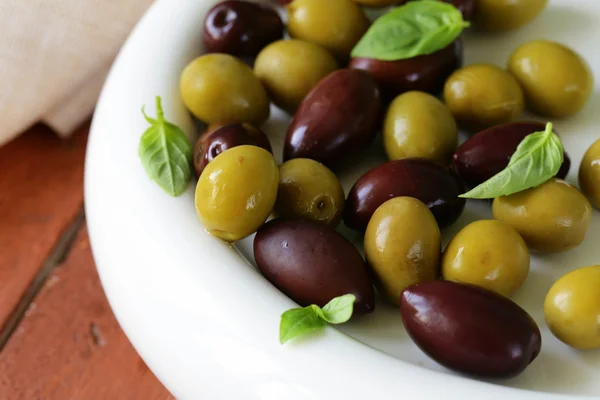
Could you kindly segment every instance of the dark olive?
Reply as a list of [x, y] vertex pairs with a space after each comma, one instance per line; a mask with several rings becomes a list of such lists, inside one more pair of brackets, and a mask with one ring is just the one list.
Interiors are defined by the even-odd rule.
[[204, 22], [203, 37], [203, 42], [208, 53], [225, 53], [241, 57], [254, 57], [268, 44], [283, 37], [284, 27], [282, 20], [276, 11], [268, 5], [239, 0], [227, 0], [217, 4], [209, 11]]
[[405, 327], [412, 339], [426, 354], [447, 368], [471, 375], [493, 378], [506, 378], [518, 375], [536, 358], [541, 349], [541, 334], [535, 322], [520, 306], [508, 299], [491, 291], [474, 286], [446, 281], [430, 281], [411, 286], [403, 292], [401, 300], [401, 312]]
[[322, 307], [335, 297], [353, 293], [356, 297], [355, 313], [371, 313], [374, 309], [374, 289], [365, 263], [358, 251], [348, 240], [332, 228], [321, 223], [302, 219], [279, 218], [266, 223], [257, 233], [254, 240], [254, 254], [258, 268], [265, 277], [280, 290], [301, 306], [315, 304]]
[[319, 82], [300, 104], [288, 129], [284, 144], [284, 159], [301, 158], [310, 158], [316, 160], [333, 169], [349, 162], [355, 162], [358, 154], [366, 149], [376, 135], [381, 119], [381, 108], [380, 93], [373, 79], [366, 72], [353, 69], [341, 69], [330, 74]]
[[462, 41], [458, 39], [447, 47], [432, 54], [394, 61], [384, 61], [368, 58], [353, 58], [348, 67], [368, 71], [378, 83], [385, 99], [390, 100], [402, 93], [409, 91], [422, 91], [434, 94], [441, 93], [446, 80], [456, 69], [460, 68], [462, 64], [463, 50]]
[[344, 217], [344, 222], [348, 227], [361, 231], [365, 230], [370, 219], [377, 208], [386, 201], [394, 197], [403, 196], [414, 197], [427, 205], [435, 217], [441, 228], [454, 222], [461, 215], [466, 203], [465, 199], [457, 197], [466, 191], [457, 175], [443, 165], [425, 159], [409, 158], [388, 162], [378, 166], [365, 173], [355, 184], [349, 193], [346, 203]]
[[[473, 17], [475, 9], [475, 0], [443, 0], [444, 2], [449, 3], [453, 5], [461, 11], [465, 20], [470, 21]], [[401, 0], [396, 4], [403, 4], [407, 2], [406, 0]]]
[[293, 0], [277, 0], [279, 4], [284, 5], [288, 4]]
[[[452, 167], [468, 186], [474, 187], [489, 179], [504, 169], [521, 141], [528, 135], [534, 132], [544, 131], [546, 124], [538, 122], [514, 122], [495, 126], [484, 130], [476, 134], [459, 146], [452, 158]], [[564, 162], [556, 176], [564, 179], [568, 173], [571, 163], [569, 157], [565, 153]]]
[[197, 176], [199, 177], [207, 164], [224, 151], [236, 146], [245, 145], [252, 145], [260, 147], [272, 153], [271, 146], [267, 137], [261, 130], [247, 123], [241, 124], [237, 123], [217, 127], [211, 131], [210, 127], [198, 138], [194, 150], [194, 164]]

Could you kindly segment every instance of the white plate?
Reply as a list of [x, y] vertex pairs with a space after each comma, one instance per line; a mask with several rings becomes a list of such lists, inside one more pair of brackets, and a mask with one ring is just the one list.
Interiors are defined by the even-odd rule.
[[[483, 382], [454, 375], [428, 359], [406, 336], [398, 310], [379, 304], [376, 313], [344, 326], [341, 332], [329, 327], [326, 332], [283, 346], [278, 343], [279, 314], [295, 305], [264, 279], [243, 257], [250, 255], [251, 238], [241, 243], [239, 253], [203, 231], [194, 211], [193, 184], [181, 198], [171, 198], [146, 177], [137, 156], [138, 139], [147, 126], [139, 110], [144, 103], [153, 110], [154, 95], [162, 95], [167, 118], [179, 124], [191, 137], [195, 133], [193, 123], [178, 97], [178, 76], [186, 64], [201, 53], [201, 30], [204, 15], [215, 0], [158, 0], [142, 20], [123, 49], [109, 77], [96, 112], [88, 150], [85, 191], [87, 215], [93, 250], [103, 284], [120, 324], [146, 362], [173, 394], [182, 399], [396, 399], [419, 394], [427, 398], [465, 399], [470, 398], [533, 400], [572, 398], [572, 394], [600, 395], [600, 351], [577, 352], [558, 342], [548, 331], [541, 315], [544, 295], [555, 279], [574, 268], [600, 263], [600, 216], [596, 211], [586, 240], [579, 248], [564, 254], [533, 258], [532, 274], [514, 299], [532, 314], [543, 332], [543, 352], [519, 378], [500, 382]], [[570, 45], [588, 59], [600, 84], [600, 58], [599, 47], [600, 3], [596, 0], [554, 0], [538, 20], [516, 33], [479, 37], [470, 33], [466, 39], [466, 64], [481, 61], [504, 65], [510, 52], [520, 43], [537, 38], [555, 39]], [[554, 122], [574, 163], [568, 180], [576, 182], [576, 170], [587, 146], [600, 136], [600, 90], [598, 85], [591, 101], [576, 118]], [[264, 127], [278, 153], [288, 117], [274, 109], [274, 116]], [[445, 236], [451, 235], [472, 220], [491, 216], [486, 206], [469, 204], [464, 214]], [[347, 191], [362, 170], [383, 160], [379, 142], [372, 147], [370, 159], [342, 178]], [[353, 240], [360, 242], [357, 235], [344, 230]]]

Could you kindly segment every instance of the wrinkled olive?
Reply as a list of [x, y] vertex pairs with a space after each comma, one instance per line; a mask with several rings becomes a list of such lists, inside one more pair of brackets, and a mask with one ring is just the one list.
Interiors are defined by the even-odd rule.
[[556, 281], [546, 296], [544, 306], [545, 320], [551, 332], [560, 340], [568, 345], [578, 349], [595, 349], [600, 348], [600, 265], [596, 265], [575, 270], [567, 274]]
[[294, 112], [302, 101], [318, 82], [337, 68], [337, 63], [334, 57], [321, 47], [313, 43], [299, 40], [282, 40], [271, 44], [260, 52], [255, 62], [254, 71], [267, 90], [273, 102], [278, 106], [290, 112]]
[[342, 214], [345, 200], [343, 188], [335, 174], [321, 163], [310, 159], [300, 158], [287, 161], [279, 167], [279, 188], [275, 210], [284, 217], [299, 217], [316, 221], [335, 227], [340, 221]]
[[397, 197], [389, 200], [378, 207], [370, 220], [365, 233], [364, 243], [365, 255], [368, 265], [373, 271], [376, 278], [376, 284], [389, 302], [399, 305], [402, 291], [407, 287], [420, 282], [437, 279], [439, 275], [439, 265], [441, 250], [441, 233], [434, 217], [428, 207], [420, 201], [411, 197]]
[[195, 202], [198, 215], [208, 232], [227, 241], [234, 241], [239, 240], [255, 232], [265, 221], [273, 209], [276, 200], [279, 177], [277, 165], [271, 153], [259, 147], [247, 145], [242, 145], [230, 149], [220, 154], [207, 165], [198, 181], [195, 194]]
[[197, 140], [194, 150], [194, 163], [196, 174], [199, 177], [207, 164], [220, 154], [230, 148], [242, 145], [252, 145], [261, 147], [270, 152], [272, 152], [270, 143], [266, 135], [259, 129], [247, 123], [241, 124], [230, 124], [219, 127], [213, 130], [209, 127]]
[[523, 93], [516, 79], [503, 69], [491, 64], [474, 64], [457, 70], [449, 77], [444, 87], [444, 100], [457, 120], [458, 124], [468, 130], [476, 131], [496, 125], [509, 122], [520, 117], [524, 110], [524, 100]]
[[543, 10], [549, 0], [477, 0], [474, 16], [475, 24], [478, 29], [494, 32], [502, 32], [517, 29], [529, 23], [537, 17]]
[[454, 118], [446, 105], [430, 94], [413, 91], [398, 96], [389, 106], [384, 123], [383, 136], [385, 150], [390, 160], [414, 157], [425, 158], [447, 165], [458, 143], [458, 130]]
[[472, 223], [463, 228], [451, 241], [445, 249], [442, 260], [442, 275], [443, 279], [465, 283], [473, 284], [506, 296], [511, 296], [523, 283], [528, 276], [530, 265], [530, 258], [527, 246], [519, 234], [507, 223], [496, 220], [481, 220]]
[[400, 94], [409, 91], [423, 91], [433, 94], [437, 94], [442, 91], [446, 79], [457, 69], [462, 65], [463, 51], [462, 43], [460, 39], [443, 49], [428, 55], [394, 61], [385, 61], [369, 58], [353, 58], [348, 67], [368, 71], [377, 82], [385, 99], [389, 101]]
[[553, 253], [565, 251], [576, 247], [583, 241], [591, 221], [592, 211], [590, 204], [583, 194], [570, 184], [559, 179], [553, 178], [540, 186], [507, 196], [502, 196], [495, 199], [492, 208], [494, 218], [508, 223], [514, 227], [532, 250], [545, 253]]
[[454, 222], [461, 215], [466, 203], [465, 199], [457, 197], [465, 191], [463, 185], [455, 174], [447, 168], [437, 163], [422, 159], [402, 159], [388, 162], [372, 169], [359, 178], [350, 191], [347, 198], [344, 215], [344, 223], [350, 228], [361, 231], [365, 230], [370, 219], [377, 208], [386, 201], [393, 197], [406, 196], [413, 197], [421, 201], [429, 207], [441, 228]]
[[541, 349], [541, 334], [535, 322], [527, 312], [510, 300], [493, 292], [475, 286], [446, 281], [432, 281], [422, 283], [409, 287], [403, 292], [401, 302], [401, 312], [404, 324], [410, 336], [421, 349], [434, 360], [447, 368], [471, 375], [494, 378], [506, 378], [518, 375], [536, 358]]
[[269, 117], [270, 109], [269, 99], [265, 90], [251, 68], [235, 57], [224, 54], [209, 54], [200, 57], [191, 62], [182, 73], [180, 81], [180, 90], [183, 101], [188, 109], [200, 120], [208, 124], [219, 122], [248, 122], [258, 127]]
[[591, 70], [585, 61], [573, 50], [559, 43], [545, 40], [538, 40], [522, 44], [511, 56], [508, 63], [508, 70], [516, 78], [523, 89], [527, 106], [532, 111], [548, 117], [563, 117], [570, 116], [581, 110], [591, 96], [594, 86], [594, 80]]
[[301, 158], [309, 158], [314, 159], [333, 169], [349, 162], [354, 162], [357, 155], [365, 150], [375, 137], [380, 120], [381, 106], [379, 91], [373, 79], [365, 72], [352, 69], [343, 69], [334, 72], [322, 80], [318, 84], [306, 97], [298, 108], [288, 129], [284, 144], [284, 159]]
[[[545, 130], [545, 124], [538, 122], [514, 122], [495, 126], [482, 131], [472, 136], [457, 149], [452, 158], [452, 167], [469, 187], [474, 187], [484, 182], [503, 170], [508, 164], [510, 159], [523, 139], [529, 134]], [[563, 163], [556, 176], [564, 180], [570, 170], [571, 161], [565, 152]]]
[[267, 223], [257, 233], [254, 240], [254, 254], [258, 268], [265, 277], [280, 290], [301, 306], [315, 304], [322, 307], [335, 297], [347, 294], [354, 294], [356, 298], [354, 309], [357, 314], [373, 312], [375, 306], [374, 297], [374, 289], [370, 280], [366, 265], [360, 254], [350, 242], [332, 228], [317, 222], [301, 219], [278, 218]]
[[369, 27], [369, 21], [360, 7], [351, 0], [295, 0], [286, 6], [288, 17], [287, 28], [291, 37], [315, 43], [323, 47], [340, 59], [346, 59], [355, 45]]
[[215, 5], [208, 13], [205, 19], [203, 33], [203, 40], [207, 53], [226, 53], [241, 57], [255, 57], [260, 50], [268, 44], [283, 37], [284, 25], [277, 12], [269, 5], [240, 0], [227, 0]]
[[589, 149], [586, 152], [580, 165], [579, 174], [579, 181], [582, 191], [596, 208], [600, 209], [600, 139], [591, 145]]

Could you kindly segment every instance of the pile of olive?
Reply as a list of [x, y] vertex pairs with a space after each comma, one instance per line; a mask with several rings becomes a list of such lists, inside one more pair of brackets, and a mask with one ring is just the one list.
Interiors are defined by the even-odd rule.
[[[458, 220], [467, 202], [458, 196], [502, 171], [525, 136], [544, 130], [544, 124], [518, 121], [525, 108], [551, 118], [571, 116], [584, 106], [594, 85], [590, 70], [580, 56], [561, 44], [540, 40], [521, 45], [511, 56], [506, 69], [489, 64], [462, 65], [462, 42], [460, 37], [447, 46], [430, 54], [392, 61], [350, 56], [351, 51], [370, 26], [362, 7], [381, 7], [408, 2], [395, 0], [280, 0], [288, 14], [286, 27], [273, 7], [240, 0], [230, 0], [217, 4], [207, 15], [203, 33], [206, 54], [190, 63], [181, 75], [181, 95], [188, 109], [208, 127], [196, 143], [194, 159], [197, 174], [196, 209], [208, 232], [232, 243], [256, 232], [254, 250], [257, 266], [268, 280], [300, 305], [324, 305], [337, 296], [354, 293], [356, 313], [369, 313], [375, 309], [375, 289], [390, 303], [399, 305], [406, 330], [421, 349], [444, 366], [469, 374], [490, 377], [508, 377], [522, 372], [541, 350], [541, 336], [535, 321], [509, 298], [527, 280], [531, 251], [549, 253], [571, 250], [583, 241], [593, 213], [589, 200], [600, 208], [600, 140], [591, 147], [581, 163], [579, 177], [583, 193], [564, 180], [572, 163], [566, 154], [557, 176], [536, 187], [492, 200], [493, 220], [478, 221], [464, 227], [443, 250], [440, 230]], [[547, 296], [545, 308], [547, 322], [552, 332], [567, 344], [580, 348], [600, 347], [600, 290], [600, 266], [575, 271], [558, 281]], [[483, 0], [449, 0], [477, 30], [506, 31], [529, 23], [542, 11], [547, 1]], [[357, 161], [381, 130], [389, 161], [364, 173], [346, 196], [336, 174]], [[269, 118], [270, 102], [293, 115], [284, 140], [283, 164], [277, 165], [267, 136], [258, 127]], [[364, 234], [365, 257], [335, 229], [342, 219], [346, 226]], [[458, 127], [476, 134], [458, 147]], [[574, 293], [574, 286], [584, 287], [586, 294]], [[293, 39], [283, 41], [284, 27]]]

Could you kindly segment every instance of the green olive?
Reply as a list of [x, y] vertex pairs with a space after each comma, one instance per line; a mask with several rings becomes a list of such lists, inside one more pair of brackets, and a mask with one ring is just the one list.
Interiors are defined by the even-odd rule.
[[600, 264], [575, 270], [565, 275], [555, 282], [546, 296], [544, 306], [545, 320], [551, 332], [560, 340], [566, 344], [578, 349], [596, 349], [600, 347]]
[[514, 51], [509, 60], [508, 65], [509, 72], [516, 77], [523, 89], [527, 105], [530, 110], [548, 117], [565, 117], [575, 114], [586, 104], [593, 90], [594, 80], [591, 70], [585, 61], [575, 52], [562, 44], [545, 40], [536, 40], [522, 45]]
[[496, 220], [481, 220], [472, 223], [463, 228], [450, 242], [444, 252], [442, 260], [442, 276], [445, 280], [449, 280], [477, 285], [505, 296], [511, 296], [523, 283], [528, 275], [530, 266], [530, 258], [527, 246], [519, 234], [507, 223]]
[[279, 167], [279, 187], [275, 209], [281, 216], [294, 217], [299, 217], [316, 221], [336, 227], [341, 218], [345, 200], [344, 191], [336, 175], [324, 165], [311, 159], [299, 158], [287, 161]]
[[524, 98], [523, 93], [516, 79], [503, 69], [491, 64], [474, 64], [455, 71], [446, 82], [444, 89], [444, 100], [460, 126], [472, 131], [478, 131], [492, 126], [510, 122], [520, 117], [524, 110]]
[[494, 218], [509, 223], [523, 237], [529, 248], [537, 252], [550, 253], [562, 252], [576, 247], [583, 241], [591, 221], [592, 211], [590, 204], [583, 194], [570, 184], [557, 178], [553, 178], [540, 186], [507, 196], [502, 196], [495, 199], [492, 206]]
[[319, 81], [330, 73], [337, 69], [338, 65], [334, 57], [323, 48], [313, 43], [300, 40], [280, 40], [269, 45], [260, 52], [256, 59], [254, 67], [255, 74], [261, 81], [267, 90], [271, 98], [276, 105], [290, 112], [294, 111], [309, 92]]
[[600, 139], [591, 145], [585, 154], [580, 165], [579, 174], [579, 181], [582, 191], [596, 208], [600, 209]]
[[437, 279], [439, 272], [439, 264], [441, 252], [441, 234], [437, 223], [433, 215], [426, 205], [413, 197], [395, 197], [385, 202], [375, 211], [368, 224], [364, 239], [364, 247], [367, 262], [374, 272], [379, 289], [391, 303], [399, 305], [402, 291], [408, 286], [424, 281]]
[[352, 49], [369, 27], [369, 22], [365, 14], [359, 6], [351, 0], [295, 0], [286, 6], [288, 14], [287, 29], [291, 37], [315, 43], [323, 47], [340, 59], [347, 59]]
[[259, 147], [247, 145], [242, 145], [230, 149], [220, 154], [207, 165], [201, 175], [196, 188], [195, 197], [196, 208], [198, 215], [208, 232], [218, 237], [231, 242], [242, 239], [255, 232], [265, 221], [273, 209], [276, 200], [279, 177], [277, 165], [271, 153]]
[[445, 164], [449, 163], [451, 157], [458, 143], [458, 130], [454, 119], [448, 107], [432, 95], [423, 92], [411, 91], [398, 96], [389, 106], [384, 122], [383, 137], [385, 149], [390, 160], [412, 157], [425, 158]]
[[269, 116], [269, 100], [265, 90], [251, 68], [235, 57], [223, 54], [209, 54], [200, 57], [191, 62], [182, 73], [180, 81], [180, 90], [183, 101], [189, 110], [199, 119], [208, 124], [220, 122], [248, 122], [256, 126], [261, 125]]
[[477, 0], [475, 10], [475, 23], [478, 29], [495, 32], [502, 32], [517, 29], [529, 23], [537, 17], [544, 9], [548, 0]]

